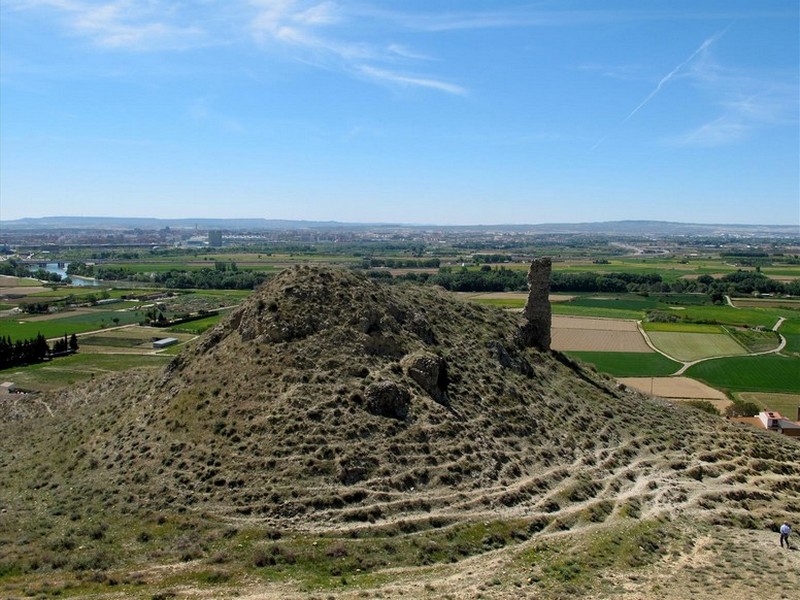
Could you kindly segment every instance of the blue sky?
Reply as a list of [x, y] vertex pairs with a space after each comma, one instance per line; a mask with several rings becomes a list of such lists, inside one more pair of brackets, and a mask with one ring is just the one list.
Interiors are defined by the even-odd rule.
[[709, 223], [800, 224], [799, 45], [800, 9], [796, 0], [507, 1], [367, 0], [363, 1], [245, 0], [160, 1], [3, 0], [0, 10], [0, 219], [60, 215], [181, 217], [252, 217], [343, 221], [457, 224], [536, 223], [647, 219]]

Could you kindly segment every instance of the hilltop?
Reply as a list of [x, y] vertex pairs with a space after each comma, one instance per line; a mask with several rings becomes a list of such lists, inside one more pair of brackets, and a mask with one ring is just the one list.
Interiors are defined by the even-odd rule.
[[[160, 373], [134, 372], [103, 378], [58, 394], [15, 398], [4, 403], [0, 431], [0, 584], [9, 597], [56, 590], [100, 597], [201, 597], [238, 591], [252, 598], [374, 594], [422, 597], [545, 597], [580, 596], [661, 597], [670, 583], [677, 597], [715, 597], [721, 584], [729, 597], [748, 597], [769, 562], [777, 569], [770, 579], [787, 587], [798, 583], [798, 553], [777, 551], [776, 523], [800, 515], [800, 444], [637, 394], [561, 355], [520, 345], [518, 316], [458, 300], [443, 291], [403, 284], [387, 285], [350, 272], [300, 266], [280, 273]], [[761, 597], [782, 597], [779, 586], [760, 591]]]

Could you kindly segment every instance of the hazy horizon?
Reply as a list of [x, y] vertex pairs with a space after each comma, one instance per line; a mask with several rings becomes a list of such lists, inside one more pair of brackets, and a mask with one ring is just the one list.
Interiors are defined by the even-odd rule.
[[0, 8], [0, 199], [0, 220], [85, 214], [141, 218], [238, 218], [446, 225], [575, 223], [641, 220], [705, 224], [800, 225], [800, 33], [800, 8], [795, 0], [709, 2], [613, 0], [526, 4], [508, 1], [366, 2], [286, 0], [168, 3], [8, 0]]

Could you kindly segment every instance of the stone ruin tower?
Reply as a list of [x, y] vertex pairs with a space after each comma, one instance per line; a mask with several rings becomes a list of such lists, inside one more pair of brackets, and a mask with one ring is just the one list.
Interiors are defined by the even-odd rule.
[[551, 261], [550, 257], [543, 257], [532, 261], [527, 275], [529, 294], [523, 315], [523, 320], [520, 325], [520, 333], [521, 342], [524, 347], [533, 347], [546, 351], [550, 349], [551, 337], [551, 308], [549, 300]]

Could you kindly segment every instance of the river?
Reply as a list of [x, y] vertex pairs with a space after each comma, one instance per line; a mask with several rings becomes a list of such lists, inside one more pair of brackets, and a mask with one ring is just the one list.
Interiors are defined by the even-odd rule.
[[75, 276], [69, 276], [66, 271], [66, 270], [70, 263], [58, 263], [55, 262], [51, 263], [47, 263], [44, 268], [47, 272], [56, 273], [62, 276], [62, 278], [70, 277], [74, 286], [97, 286], [101, 284], [94, 278], [87, 278]]

